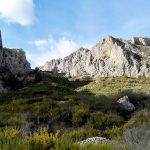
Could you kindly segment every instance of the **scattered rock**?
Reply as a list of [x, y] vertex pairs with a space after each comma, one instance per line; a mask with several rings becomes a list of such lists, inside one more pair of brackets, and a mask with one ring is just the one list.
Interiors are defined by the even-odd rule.
[[81, 144], [79, 145], [90, 144], [98, 144], [107, 143], [109, 140], [104, 137], [92, 137], [90, 138], [89, 138], [85, 140], [78, 142]]
[[129, 96], [125, 96], [121, 98], [116, 102], [119, 103], [125, 108], [123, 109], [126, 109], [128, 111], [134, 111], [135, 110], [135, 106], [131, 103], [128, 97]]

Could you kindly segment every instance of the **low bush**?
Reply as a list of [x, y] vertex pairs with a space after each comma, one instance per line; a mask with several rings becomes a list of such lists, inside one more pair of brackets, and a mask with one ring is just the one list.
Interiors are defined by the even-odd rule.
[[112, 127], [114, 128], [104, 130], [102, 133], [102, 136], [109, 138], [109, 139], [118, 138], [123, 134], [123, 130], [122, 127]]
[[143, 109], [145, 110], [142, 110], [133, 115], [131, 119], [129, 120], [128, 121], [125, 125], [124, 123], [124, 127], [123, 125], [124, 129], [126, 129], [138, 126], [142, 126], [150, 122], [150, 111], [146, 110], [148, 109]]
[[10, 77], [4, 77], [3, 79], [4, 83], [4, 87], [7, 87], [11, 89], [9, 90], [16, 90], [23, 87], [23, 81], [18, 79], [16, 76], [12, 75], [8, 76]]
[[76, 109], [73, 115], [72, 119], [72, 123], [76, 126], [81, 126], [85, 124], [86, 123], [90, 113], [89, 114], [89, 110], [85, 108], [79, 108], [77, 109]]
[[81, 129], [70, 131], [69, 131], [66, 133], [64, 134], [66, 135], [70, 138], [74, 140], [72, 141], [80, 141], [90, 137], [99, 136], [103, 135], [102, 134], [101, 131], [93, 129], [88, 128], [86, 129]]
[[118, 116], [114, 114], [105, 114], [101, 112], [97, 112], [92, 114], [91, 115], [88, 121], [88, 126], [92, 128], [100, 130], [104, 130], [110, 128], [112, 128], [114, 126], [118, 126], [122, 124], [122, 118], [121, 118]]

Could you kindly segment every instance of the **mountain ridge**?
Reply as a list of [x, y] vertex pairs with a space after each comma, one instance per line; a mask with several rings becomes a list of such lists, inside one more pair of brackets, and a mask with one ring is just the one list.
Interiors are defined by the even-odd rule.
[[73, 76], [71, 77], [83, 76], [87, 75], [88, 76], [94, 78], [98, 77], [121, 76], [125, 75], [131, 77], [146, 76], [146, 77], [150, 75], [150, 66], [149, 62], [150, 58], [147, 56], [150, 56], [150, 40], [149, 38], [135, 37], [131, 40], [126, 40], [119, 38], [115, 38], [111, 36], [108, 36], [103, 39], [94, 45], [91, 49], [83, 48], [79, 48], [79, 49], [68, 56], [62, 59], [54, 59], [48, 62], [44, 65], [40, 67], [40, 70], [45, 71], [50, 71], [54, 73], [54, 74], [61, 73], [65, 74], [67, 76]]

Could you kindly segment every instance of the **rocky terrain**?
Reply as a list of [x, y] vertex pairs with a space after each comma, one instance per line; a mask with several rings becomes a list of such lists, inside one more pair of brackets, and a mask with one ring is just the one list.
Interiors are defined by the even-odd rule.
[[115, 38], [111, 36], [109, 36], [103, 39], [94, 46], [90, 50], [85, 48], [81, 48], [75, 52], [68, 56], [62, 59], [54, 59], [50, 61], [45, 63], [46, 64], [42, 66], [41, 65], [40, 70], [45, 71], [50, 71], [54, 73], [61, 73], [66, 75], [67, 76], [88, 76], [93, 78], [100, 77], [110, 77], [121, 76], [125, 75], [131, 77], [146, 76], [146, 77], [150, 75], [150, 39], [146, 38], [140, 38], [136, 37], [131, 40], [124, 40], [119, 38]]
[[3, 87], [3, 78], [10, 77], [8, 76], [15, 75], [21, 75], [25, 74], [31, 70], [30, 65], [30, 63], [26, 60], [26, 56], [24, 51], [21, 49], [15, 49], [3, 48], [2, 40], [1, 35], [1, 31], [0, 34], [0, 94], [1, 92], [5, 92], [8, 91], [4, 88]]
[[6, 74], [23, 74], [29, 71], [30, 69], [30, 65], [28, 61], [26, 59], [25, 52], [21, 49], [14, 49], [2, 48], [4, 49], [0, 49], [0, 69], [1, 73]]
[[[0, 37], [0, 149], [5, 150], [13, 150], [20, 149], [25, 150], [29, 149], [40, 150], [54, 149], [61, 150], [94, 150], [119, 150], [117, 149], [126, 150], [130, 149], [143, 150], [150, 149], [150, 142], [149, 144], [150, 134], [150, 77], [145, 78], [141, 76], [149, 76], [149, 55], [150, 43], [148, 38], [134, 38], [129, 41], [114, 38], [110, 36], [104, 39], [95, 45], [91, 50], [82, 48], [63, 59], [53, 60], [47, 63], [45, 66], [31, 70], [30, 65], [26, 59], [24, 51], [20, 49], [12, 49], [4, 48]], [[82, 76], [82, 81], [77, 78], [68, 78], [61, 75], [74, 76]], [[101, 77], [99, 80], [83, 80], [92, 78]], [[126, 76], [133, 76], [131, 78]], [[134, 76], [139, 78], [132, 78]]]

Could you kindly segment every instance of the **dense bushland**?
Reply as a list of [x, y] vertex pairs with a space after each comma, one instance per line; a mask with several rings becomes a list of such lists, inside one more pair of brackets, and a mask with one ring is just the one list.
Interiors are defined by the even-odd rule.
[[[111, 145], [101, 145], [79, 146], [78, 142], [92, 136], [103, 136], [111, 139], [115, 139], [125, 141], [125, 144], [128, 145], [127, 140], [123, 140], [121, 137], [125, 134], [126, 130], [147, 125], [150, 120], [149, 107], [150, 109], [150, 98], [148, 90], [149, 90], [150, 80], [145, 78], [129, 78], [125, 77], [111, 78], [103, 78], [100, 82], [78, 81], [80, 80], [70, 81], [67, 78], [59, 77], [46, 76], [37, 70], [31, 74], [35, 80], [21, 85], [24, 87], [20, 88], [16, 83], [21, 82], [20, 80], [12, 78], [10, 83], [14, 91], [10, 91], [9, 93], [0, 95], [0, 126], [1, 130], [0, 135], [0, 143], [1, 149], [12, 149], [10, 148], [19, 149], [36, 149], [40, 148], [41, 150], [50, 149], [99, 149], [115, 149], [115, 147]], [[135, 113], [126, 111], [123, 107], [116, 103], [117, 100], [124, 95], [128, 95], [130, 100], [135, 105], [136, 109]], [[13, 87], [18, 86], [14, 89]]]

